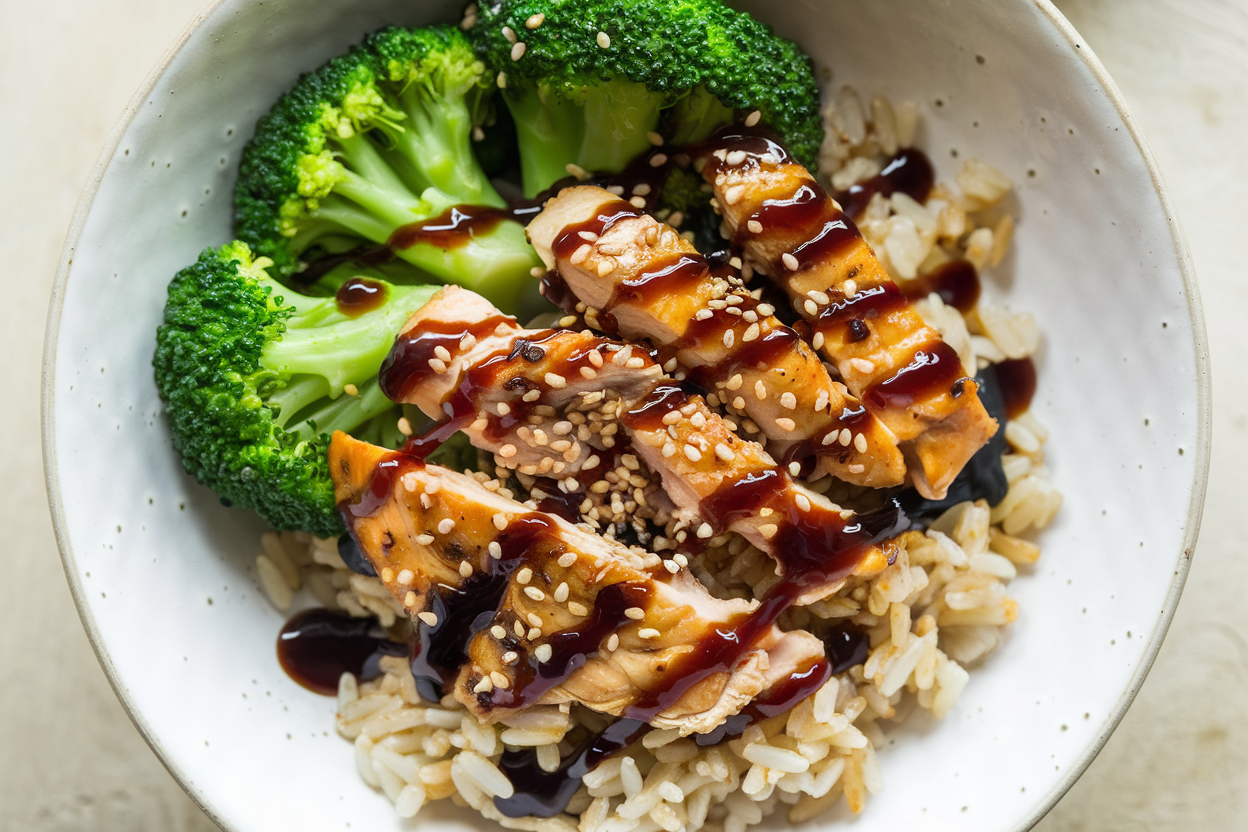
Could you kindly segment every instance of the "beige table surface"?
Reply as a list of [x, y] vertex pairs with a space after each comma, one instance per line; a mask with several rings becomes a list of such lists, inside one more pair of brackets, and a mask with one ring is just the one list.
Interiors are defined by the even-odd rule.
[[[127, 719], [97, 665], [72, 604], [56, 551], [44, 491], [39, 442], [39, 376], [45, 314], [56, 263], [76, 200], [104, 141], [136, 87], [201, 5], [201, 0], [0, 0], [0, 286], [0, 528], [7, 529], [0, 551], [0, 830], [210, 830], [214, 828], [171, 779]], [[1089, 771], [1038, 829], [1108, 832], [1248, 830], [1248, 624], [1238, 616], [1245, 588], [1243, 489], [1231, 482], [1248, 458], [1248, 366], [1233, 344], [1248, 312], [1248, 278], [1243, 274], [1248, 215], [1248, 0], [1067, 0], [1059, 3], [1114, 75], [1150, 139], [1188, 233], [1204, 298], [1216, 380], [1213, 466], [1199, 550], [1174, 625], [1146, 684], [1123, 723]]]

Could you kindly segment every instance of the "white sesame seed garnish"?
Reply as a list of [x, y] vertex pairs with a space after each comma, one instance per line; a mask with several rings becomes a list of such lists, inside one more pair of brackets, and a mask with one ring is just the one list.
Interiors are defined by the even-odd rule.
[[722, 461], [730, 462], [735, 459], [735, 454], [725, 443], [717, 443], [715, 447], [716, 454]]
[[745, 126], [752, 127], [758, 124], [761, 119], [761, 111], [755, 110], [746, 116], [744, 122]]
[[857, 283], [852, 279], [848, 279], [842, 283], [841, 291], [846, 297], [851, 298], [855, 296], [857, 292]]
[[597, 33], [596, 40], [597, 44], [600, 48], [605, 49], [609, 48], [611, 44], [610, 36], [604, 32], [600, 31]]
[[507, 633], [506, 629], [500, 625], [493, 625], [490, 630], [491, 634], [495, 638], [500, 640], [506, 637]]
[[607, 642], [607, 650], [611, 652], [615, 651], [619, 645], [619, 637], [617, 633], [612, 633]]
[[822, 411], [829, 404], [829, 394], [827, 390], [820, 390], [817, 396], [814, 406], [814, 410], [818, 412]]
[[532, 569], [528, 567], [524, 567], [516, 573], [516, 579], [519, 584], [524, 585], [529, 583], [533, 574]]
[[542, 25], [545, 19], [544, 13], [538, 13], [529, 17], [526, 21], [525, 26], [529, 29], [535, 29]]
[[500, 71], [496, 77], [496, 83], [499, 88], [506, 88], [506, 76], [505, 72]]
[[532, 627], [541, 627], [542, 621], [540, 617], [534, 613], [528, 613], [525, 618]]
[[806, 495], [798, 493], [795, 497], [795, 503], [800, 510], [804, 512], [809, 512], [811, 509], [811, 504], [809, 499]]
[[508, 459], [513, 457], [518, 453], [516, 446], [510, 443], [502, 446], [498, 451], [498, 456], [504, 459]]
[[628, 360], [625, 364], [626, 367], [632, 369], [640, 369], [646, 366], [646, 360], [638, 356], [634, 356]]
[[432, 358], [428, 360], [428, 365], [438, 374], [442, 374], [446, 372], [447, 368], [447, 364], [442, 360], [438, 358]]
[[455, 528], [455, 521], [450, 518], [445, 518], [438, 523], [437, 529], [440, 534], [448, 534]]
[[544, 378], [545, 383], [551, 387], [556, 389], [560, 389], [566, 386], [566, 379], [558, 374], [547, 372]]
[[769, 523], [761, 525], [758, 528], [759, 533], [763, 535], [764, 538], [769, 539], [775, 536], [778, 531], [778, 525]]
[[829, 296], [824, 292], [816, 290], [810, 290], [807, 294], [812, 300], [821, 305], [827, 305], [831, 302]]
[[759, 234], [763, 231], [763, 225], [757, 220], [752, 219], [747, 221], [747, 229], [750, 233]]
[[503, 35], [510, 43], [515, 44], [517, 41], [517, 37], [514, 31], [509, 26], [503, 26], [501, 31]]
[[446, 362], [451, 362], [451, 354], [444, 345], [437, 345], [434, 350], [436, 357]]
[[748, 156], [744, 150], [734, 150], [726, 154], [725, 160], [728, 165], [735, 166], [742, 164]]
[[508, 524], [508, 520], [505, 514], [500, 512], [493, 515], [492, 520], [494, 527], [501, 531], [506, 529]]
[[[530, 275], [535, 278], [540, 278], [548, 272], [545, 268], [539, 266], [535, 266], [530, 269]], [[482, 132], [482, 138], [485, 136]]]
[[859, 463], [855, 463], [847, 466], [848, 471], [853, 474], [862, 474], [865, 470], [865, 465]]
[[773, 315], [775, 311], [774, 307], [771, 305], [766, 303], [762, 303], [757, 306], [758, 314], [765, 317], [769, 317]]
[[570, 591], [567, 582], [561, 582], [554, 592], [553, 597], [556, 602], [561, 603], [566, 602]]
[[420, 496], [420, 501], [423, 508], [427, 510], [432, 507], [432, 502], [427, 493], [422, 493]]
[[735, 333], [733, 329], [729, 329], [724, 332], [723, 339], [723, 343], [726, 348], [730, 348], [733, 346], [735, 339]]
[[875, 369], [874, 363], [869, 360], [861, 358], [852, 358], [849, 363], [852, 367], [859, 372], [866, 374], [872, 373]]
[[662, 146], [664, 143], [664, 139], [659, 133], [652, 131], [647, 133], [647, 140], [654, 146]]
[[742, 342], [747, 343], [756, 339], [760, 333], [760, 328], [758, 323], [752, 323], [746, 330], [742, 337]]
[[638, 632], [638, 636], [643, 639], [654, 639], [659, 637], [660, 633], [657, 629], [651, 628], [641, 628]]
[[[437, 626], [438, 622], [438, 618], [435, 613], [428, 611], [421, 611], [417, 616], [422, 622], [431, 627]], [[409, 595], [414, 595], [414, 593], [409, 593]]]
[[540, 663], [544, 663], [549, 662], [553, 655], [553, 647], [549, 644], [541, 644], [534, 651], [534, 655]]
[[541, 391], [537, 389], [533, 389], [524, 394], [520, 399], [526, 403], [530, 403], [535, 401], [541, 397]]
[[679, 566], [672, 561], [668, 560], [664, 560], [662, 563], [663, 567], [671, 574], [675, 574], [679, 572]]
[[781, 417], [776, 419], [775, 420], [775, 424], [783, 430], [788, 431], [794, 431], [797, 425], [793, 419], [786, 417]]
[[641, 620], [645, 618], [644, 610], [638, 607], [630, 607], [625, 610], [625, 616], [632, 620]]
[[824, 332], [816, 332], [811, 339], [811, 344], [813, 348], [817, 350], [821, 349], [825, 340]]
[[418, 484], [418, 480], [414, 473], [407, 473], [402, 479], [403, 486], [408, 493], [415, 492]]
[[426, 546], [432, 544], [435, 539], [433, 535], [427, 534], [422, 534], [417, 536], [415, 540], [417, 544]]
[[642, 182], [635, 185], [632, 190], [632, 194], [639, 196], [646, 196], [650, 194], [652, 189], [650, 184]]
[[523, 638], [525, 635], [526, 629], [522, 621], [516, 620], [513, 625], [513, 630], [517, 636]]
[[792, 410], [796, 408], [797, 402], [795, 395], [791, 392], [786, 392], [781, 395], [780, 402], [784, 408]]
[[403, 569], [398, 573], [397, 578], [398, 584], [403, 585], [411, 584], [414, 579], [414, 574], [412, 570], [408, 569]]
[[868, 448], [868, 443], [864, 433], [859, 433], [854, 438], [854, 446], [859, 453], [865, 453]]
[[796, 271], [800, 264], [796, 257], [790, 253], [784, 252], [781, 257], [784, 266], [791, 271]]
[[629, 199], [630, 204], [639, 209], [644, 209], [647, 203], [645, 198], [641, 196], [634, 196]]
[[664, 445], [661, 452], [663, 457], [669, 458], [675, 455], [676, 451], [676, 446], [672, 441], [668, 440]]
[[521, 41], [514, 44], [511, 50], [510, 55], [512, 61], [518, 61], [525, 53], [527, 46], [525, 42]]
[[692, 462], [699, 462], [702, 458], [701, 452], [694, 446], [690, 444], [685, 444], [683, 447], [683, 454]]
[[848, 446], [852, 440], [852, 432], [847, 428], [843, 428], [839, 434], [839, 443], [843, 446]]
[[539, 602], [545, 600], [545, 593], [539, 588], [532, 586], [526, 586], [523, 591], [531, 600]]
[[474, 693], [487, 693], [493, 690], [493, 680], [488, 676], [484, 676], [473, 688]]
[[491, 671], [490, 678], [496, 687], [503, 689], [508, 689], [509, 685], [509, 681], [505, 675], [498, 671]]
[[663, 153], [655, 153], [650, 159], [649, 163], [651, 167], [660, 167], [666, 164], [668, 160], [668, 156]]
[[767, 395], [767, 390], [762, 380], [757, 380], [754, 387], [755, 396], [760, 400], [765, 400]]
[[729, 391], [736, 391], [743, 385], [743, 376], [739, 373], [735, 373], [728, 381], [725, 386]]
[[698, 538], [703, 539], [708, 539], [714, 535], [714, 531], [710, 524], [704, 521], [698, 528], [696, 533]]
[[617, 267], [614, 258], [606, 257], [599, 261], [597, 268], [597, 273], [599, 277], [605, 277], [611, 273]]
[[678, 228], [683, 224], [684, 216], [682, 211], [673, 211], [668, 217], [666, 221], [668, 225], [672, 226], [674, 228]]
[[806, 299], [803, 304], [803, 308], [807, 315], [814, 316], [818, 315], [818, 305], [812, 299]]
[[380, 577], [383, 583], [390, 583], [394, 578], [394, 573], [392, 569], [388, 567], [382, 569]]
[[409, 607], [415, 606], [417, 602], [417, 594], [413, 591], [408, 591], [404, 597], [404, 606]]
[[704, 308], [698, 310], [695, 314], [695, 319], [701, 321], [710, 319], [714, 314], [712, 310]]
[[788, 468], [789, 474], [795, 477], [800, 476], [801, 470], [801, 465], [798, 461], [794, 461], [789, 463]]
[[588, 179], [589, 175], [588, 172], [580, 166], [574, 163], [569, 163], [565, 165], [565, 171], [570, 175], [580, 180]]
[[587, 355], [589, 361], [594, 367], [599, 368], [603, 367], [604, 362], [602, 354], [596, 349], [590, 352]]
[[466, 560], [460, 562], [458, 570], [461, 576], [461, 577], [468, 578], [472, 576], [473, 572], [472, 565]]
[[588, 614], [588, 609], [583, 605], [574, 601], [569, 601], [567, 605], [569, 612], [577, 616], [584, 616]]

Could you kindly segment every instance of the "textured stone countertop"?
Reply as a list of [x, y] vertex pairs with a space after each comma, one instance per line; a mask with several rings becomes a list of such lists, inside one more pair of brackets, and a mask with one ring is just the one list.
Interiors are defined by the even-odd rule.
[[[76, 615], [58, 558], [45, 498], [39, 442], [39, 378], [45, 314], [59, 252], [80, 190], [109, 132], [135, 89], [200, 6], [202, 0], [60, 0], [46, 4], [0, 0], [0, 109], [9, 125], [0, 134], [0, 247], [5, 301], [0, 306], [0, 433], [5, 451], [0, 457], [0, 528], [8, 529], [0, 554], [5, 586], [0, 621], [0, 830], [210, 830], [214, 828], [172, 780], [129, 722], [100, 670]], [[1243, 830], [1248, 820], [1248, 624], [1237, 613], [1248, 574], [1244, 553], [1241, 489], [1230, 482], [1241, 462], [1248, 468], [1248, 368], [1233, 344], [1248, 305], [1244, 247], [1248, 216], [1248, 0], [1066, 0], [1058, 4], [1100, 56], [1123, 91], [1154, 148], [1191, 243], [1206, 309], [1216, 382], [1211, 480], [1199, 550], [1171, 632], [1141, 693], [1097, 761], [1038, 829], [1106, 832]]]

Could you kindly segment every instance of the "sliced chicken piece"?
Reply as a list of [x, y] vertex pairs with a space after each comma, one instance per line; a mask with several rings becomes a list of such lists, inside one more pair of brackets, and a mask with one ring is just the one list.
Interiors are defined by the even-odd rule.
[[955, 353], [934, 329], [926, 325], [879, 263], [851, 219], [845, 215], [804, 167], [792, 160], [780, 144], [761, 136], [728, 134], [705, 146], [703, 176], [713, 187], [727, 234], [757, 267], [783, 288], [814, 333], [812, 343], [834, 363], [849, 390], [896, 435], [902, 446], [915, 487], [928, 499], [940, 499], [967, 461], [998, 429], [980, 402], [975, 384]]
[[818, 357], [797, 334], [774, 317], [772, 308], [747, 292], [740, 283], [712, 276], [706, 259], [674, 230], [601, 187], [581, 186], [563, 189], [529, 225], [529, 237], [548, 268], [556, 270], [576, 297], [589, 307], [585, 319], [627, 339], [643, 339], [671, 353], [699, 384], [755, 421], [773, 443], [772, 449], [784, 462], [816, 455], [821, 469], [849, 483], [878, 488], [899, 485], [904, 481], [905, 464], [894, 436], [841, 386], [834, 383]]
[[433, 673], [432, 685], [454, 679], [454, 696], [483, 718], [494, 720], [529, 706], [579, 702], [604, 713], [638, 719], [685, 734], [709, 732], [755, 697], [824, 659], [823, 643], [803, 631], [784, 633], [773, 622], [788, 604], [716, 600], [680, 565], [615, 543], [486, 490], [472, 478], [335, 433], [329, 452], [336, 497], [351, 533], [393, 595], [411, 612], [419, 637], [413, 669]]
[[647, 392], [662, 372], [644, 352], [590, 335], [564, 330], [526, 330], [474, 292], [450, 285], [439, 292], [409, 319], [379, 373], [383, 390], [392, 400], [413, 404], [434, 419], [447, 419], [450, 427], [465, 430], [475, 446], [494, 453], [497, 464], [528, 474], [561, 478], [598, 465], [602, 451], [615, 445], [605, 391], [634, 398]]
[[[554, 470], [550, 453], [565, 449], [565, 461], [580, 446], [551, 443], [544, 429], [497, 420], [513, 418], [519, 408], [514, 398], [505, 417], [491, 416], [496, 395], [507, 388], [540, 392], [558, 407], [590, 399], [601, 402], [607, 389], [616, 395], [606, 416], [622, 425], [633, 449], [652, 471], [660, 475], [667, 498], [703, 539], [725, 531], [737, 532], [774, 559], [784, 575], [802, 583], [798, 603], [809, 603], [835, 592], [864, 555], [842, 558], [840, 539], [833, 532], [846, 524], [839, 508], [793, 480], [758, 443], [742, 439], [698, 396], [689, 394], [661, 372], [650, 355], [596, 336], [570, 330], [532, 331], [497, 328], [492, 336], [458, 351], [455, 338], [473, 325], [455, 316], [470, 313], [491, 322], [499, 313], [469, 297], [459, 304], [454, 299], [473, 293], [450, 287], [415, 315], [396, 344], [397, 353], [428, 354], [426, 331], [450, 332], [441, 360], [447, 375], [459, 379], [452, 394], [463, 399], [453, 410], [477, 418], [469, 436], [482, 447], [507, 442], [522, 448], [508, 459], [542, 457], [538, 471]], [[427, 383], [395, 385], [411, 392], [407, 401], [431, 403], [442, 390], [426, 394]], [[539, 361], [524, 359], [511, 344], [523, 342], [544, 351]], [[549, 389], [548, 375], [555, 372], [562, 381], [553, 391]], [[490, 374], [501, 373], [506, 382], [490, 381]], [[587, 357], [592, 352], [602, 357], [592, 365]], [[494, 354], [484, 354], [487, 341]]]

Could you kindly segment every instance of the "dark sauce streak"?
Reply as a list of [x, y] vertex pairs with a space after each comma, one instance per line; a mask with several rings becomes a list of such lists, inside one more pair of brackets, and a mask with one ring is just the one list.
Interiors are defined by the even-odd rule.
[[367, 576], [376, 577], [377, 573], [371, 562], [364, 554], [359, 546], [350, 534], [343, 534], [338, 539], [338, 553], [348, 568], [352, 571]]
[[692, 739], [701, 747], [713, 746], [726, 739], [738, 737], [751, 725], [781, 714], [800, 703], [825, 683], [836, 671], [826, 658], [815, 662], [805, 670], [794, 672], [789, 678], [746, 706], [738, 713], [729, 717], [720, 726], [708, 733], [693, 735]]
[[942, 340], [917, 350], [907, 365], [901, 368], [891, 377], [873, 385], [866, 390], [863, 399], [868, 406], [880, 410], [893, 409], [904, 410], [937, 394], [953, 391], [955, 383], [965, 375], [957, 354]]
[[339, 679], [344, 672], [350, 672], [361, 680], [376, 678], [380, 673], [379, 661], [382, 656], [402, 656], [407, 654], [407, 645], [389, 640], [383, 629], [372, 619], [360, 619], [323, 609], [313, 609], [297, 614], [286, 622], [279, 634], [276, 647], [279, 663], [288, 676], [302, 686], [319, 694], [331, 696], [337, 693]]
[[926, 201], [934, 185], [934, 171], [929, 158], [920, 150], [909, 148], [898, 152], [877, 176], [852, 186], [847, 191], [836, 193], [835, 198], [849, 217], [859, 219], [876, 192], [888, 198], [896, 193], [903, 193], [921, 203]]
[[387, 299], [387, 290], [384, 284], [367, 278], [353, 277], [345, 282], [336, 292], [335, 299], [338, 310], [347, 317], [355, 318], [381, 307]]
[[428, 701], [436, 703], [454, 683], [460, 668], [467, 659], [466, 648], [473, 635], [489, 626], [494, 617], [508, 583], [508, 575], [501, 571], [497, 573], [475, 577], [460, 586], [439, 585], [427, 600], [426, 609], [437, 616], [438, 625], [430, 626], [422, 621], [416, 624], [417, 635], [411, 646], [409, 660], [418, 693]]
[[938, 294], [944, 303], [955, 308], [964, 313], [970, 312], [977, 304], [981, 291], [980, 281], [975, 267], [967, 260], [951, 260], [929, 273], [920, 275], [913, 281], [908, 281], [905, 286], [906, 297], [912, 301], [920, 300], [934, 292]]
[[393, 251], [405, 250], [419, 244], [431, 245], [444, 250], [449, 250], [465, 246], [477, 236], [491, 233], [503, 220], [516, 218], [510, 208], [496, 208], [484, 206], [458, 205], [449, 208], [436, 217], [400, 226], [392, 232], [387, 240], [386, 246]]
[[1003, 361], [993, 367], [999, 384], [1006, 417], [1013, 420], [1028, 411], [1037, 388], [1037, 376], [1035, 364], [1030, 357], [1020, 359]]

